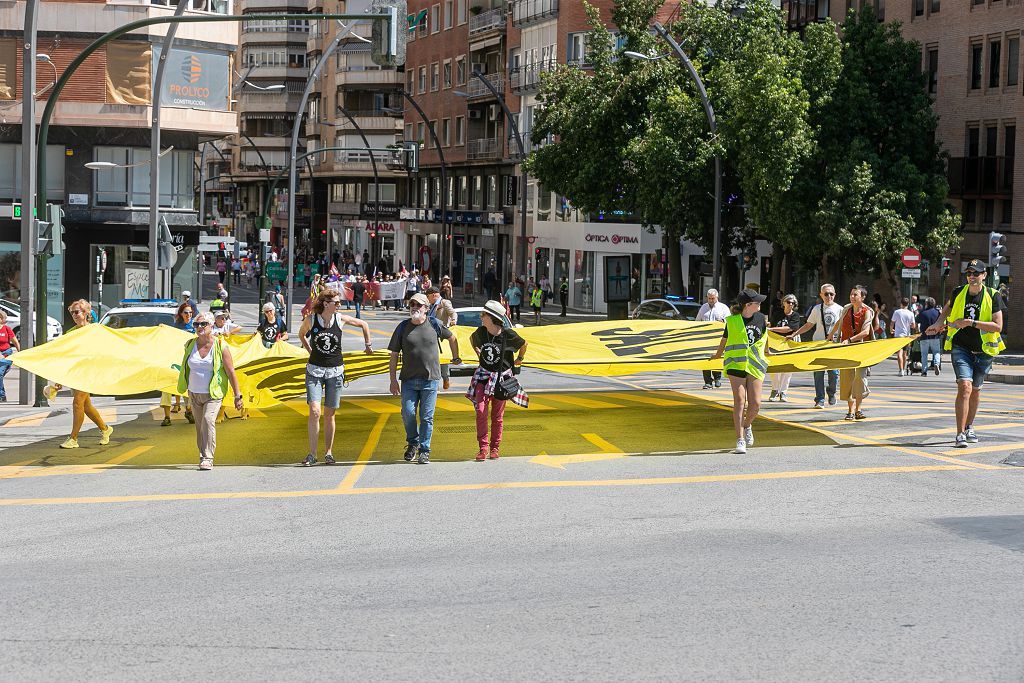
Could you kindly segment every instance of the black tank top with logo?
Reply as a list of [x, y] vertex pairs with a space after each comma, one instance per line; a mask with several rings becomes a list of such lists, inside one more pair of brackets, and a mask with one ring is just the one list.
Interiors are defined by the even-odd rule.
[[312, 326], [309, 333], [311, 351], [308, 363], [322, 367], [338, 367], [343, 365], [342, 346], [342, 330], [337, 320], [337, 316], [333, 316], [329, 326], [325, 327], [321, 324], [320, 315], [314, 315]]

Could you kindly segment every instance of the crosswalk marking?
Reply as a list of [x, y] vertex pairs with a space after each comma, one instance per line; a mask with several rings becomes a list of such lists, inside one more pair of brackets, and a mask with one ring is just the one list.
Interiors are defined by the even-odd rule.
[[46, 418], [50, 416], [53, 411], [45, 411], [43, 412], [13, 418], [5, 423], [4, 427], [37, 427], [41, 425]]
[[394, 403], [389, 403], [378, 399], [364, 398], [351, 398], [349, 402], [371, 412], [382, 414], [393, 414], [401, 412], [401, 405]]
[[474, 412], [474, 405], [467, 399], [461, 400], [462, 401], [443, 398], [438, 398], [436, 401], [436, 406], [447, 411], [454, 412]]
[[962, 456], [964, 455], [1008, 451], [1016, 447], [1016, 446], [1008, 444], [1000, 444], [1000, 445], [960, 448], [955, 448], [941, 452], [946, 455]]
[[[903, 415], [888, 415], [867, 417], [863, 419], [854, 421], [858, 423], [871, 422], [906, 421], [923, 420], [925, 416], [918, 414], [905, 414]], [[837, 426], [851, 423], [850, 421], [844, 420], [816, 421], [812, 420], [806, 423], [819, 426]], [[990, 419], [1006, 419], [1002, 416], [978, 415], [979, 418]]]
[[625, 407], [618, 404], [575, 396], [548, 394], [544, 394], [545, 399], [591, 409], [597, 409], [620, 408]]
[[609, 398], [650, 405], [661, 406], [683, 406], [694, 405], [690, 402], [670, 399], [625, 392], [616, 393], [599, 393], [598, 395]]
[[[944, 430], [933, 428], [932, 429], [920, 430], [908, 432], [878, 434], [874, 434], [873, 437], [879, 439], [890, 439], [921, 436], [929, 436], [942, 434]], [[1024, 426], [1021, 422], [1004, 422], [1000, 423], [985, 425], [974, 425], [975, 431], [981, 431], [1008, 430]], [[960, 448], [958, 452], [963, 450]]]

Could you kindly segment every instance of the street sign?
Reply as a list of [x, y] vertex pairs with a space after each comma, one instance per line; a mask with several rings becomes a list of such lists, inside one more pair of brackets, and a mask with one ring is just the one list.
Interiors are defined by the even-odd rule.
[[902, 278], [907, 279], [920, 279], [921, 275], [921, 268], [902, 268]]
[[909, 269], [916, 268], [921, 265], [922, 260], [922, 256], [920, 251], [913, 247], [909, 247], [901, 254], [901, 261], [904, 266]]
[[266, 276], [273, 280], [285, 280], [287, 277], [287, 270], [284, 264], [279, 262], [268, 262], [266, 265]]

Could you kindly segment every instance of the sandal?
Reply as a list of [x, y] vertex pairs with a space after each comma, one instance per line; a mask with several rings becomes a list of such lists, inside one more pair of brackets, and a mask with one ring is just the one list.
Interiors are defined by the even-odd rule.
[[858, 410], [855, 414], [855, 416], [854, 416], [856, 420], [861, 420], [866, 419], [867, 416], [861, 411]]

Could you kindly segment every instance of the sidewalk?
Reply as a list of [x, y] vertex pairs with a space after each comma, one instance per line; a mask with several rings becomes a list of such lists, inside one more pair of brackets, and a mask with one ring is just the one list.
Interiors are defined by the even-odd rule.
[[[557, 324], [569, 322], [582, 322], [606, 320], [608, 315], [602, 313], [595, 313], [579, 309], [567, 308], [567, 314], [564, 318], [560, 316], [561, 306], [556, 303], [550, 303], [543, 308], [541, 315], [543, 324]], [[480, 307], [487, 301], [482, 294], [471, 298], [457, 295], [453, 297], [453, 304], [455, 308]], [[533, 313], [528, 304], [524, 304], [521, 308], [522, 325], [533, 325]]]

